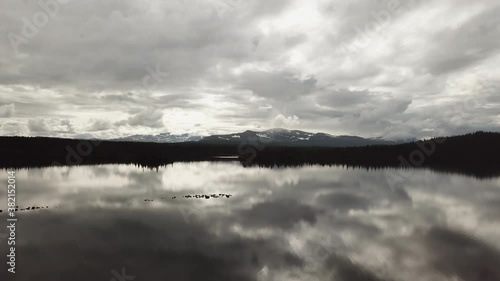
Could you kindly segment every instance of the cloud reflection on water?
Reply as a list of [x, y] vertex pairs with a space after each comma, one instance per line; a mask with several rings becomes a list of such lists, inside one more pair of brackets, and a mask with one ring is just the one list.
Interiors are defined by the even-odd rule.
[[[420, 170], [416, 172], [398, 189], [388, 188], [383, 171], [369, 171], [317, 166], [279, 169], [246, 168], [230, 163], [178, 163], [156, 171], [123, 165], [64, 167], [22, 170], [17, 173], [18, 203], [21, 207], [36, 205], [60, 206], [58, 209], [19, 213], [18, 246], [19, 262], [17, 280], [80, 280], [109, 279], [110, 270], [124, 267], [139, 280], [295, 280], [427, 280], [500, 280], [500, 246], [500, 181], [496, 179], [483, 181], [456, 175], [442, 174]], [[180, 197], [187, 194], [207, 194], [212, 193], [234, 194], [230, 199], [191, 200]], [[6, 198], [5, 190], [1, 190], [0, 197]], [[143, 202], [150, 197], [154, 202]]]

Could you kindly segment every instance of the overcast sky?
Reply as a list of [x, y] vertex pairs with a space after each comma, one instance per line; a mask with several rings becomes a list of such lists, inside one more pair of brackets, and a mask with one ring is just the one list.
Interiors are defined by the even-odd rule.
[[372, 137], [424, 137], [487, 130], [499, 131], [500, 121], [500, 2], [496, 0], [472, 1], [415, 1], [275, 0], [140, 0], [135, 1], [109, 0], [0, 0], [0, 135], [15, 135], [109, 138], [134, 134], [179, 133], [211, 134], [277, 127]]

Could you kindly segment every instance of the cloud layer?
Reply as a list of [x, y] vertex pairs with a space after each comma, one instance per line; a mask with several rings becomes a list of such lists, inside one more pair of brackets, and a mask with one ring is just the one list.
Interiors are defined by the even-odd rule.
[[20, 1], [6, 0], [0, 12], [0, 33], [4, 35], [0, 45], [0, 134], [6, 135], [42, 135], [73, 137], [92, 136], [105, 138], [139, 133], [188, 132], [202, 134], [230, 132], [279, 126], [338, 134], [355, 134], [364, 136], [419, 137], [462, 133], [477, 130], [498, 130], [500, 122], [499, 96], [500, 82], [499, 20], [500, 4], [496, 1], [405, 1], [389, 0], [372, 2], [331, 0], [299, 1], [240, 1], [218, 0], [175, 1], [60, 0]]

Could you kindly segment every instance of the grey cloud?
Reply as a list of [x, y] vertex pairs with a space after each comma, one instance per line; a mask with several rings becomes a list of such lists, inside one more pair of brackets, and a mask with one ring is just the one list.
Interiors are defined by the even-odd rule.
[[498, 28], [500, 20], [497, 16], [500, 11], [500, 6], [497, 2], [494, 6], [468, 20], [457, 28], [449, 28], [436, 33], [432, 38], [433, 45], [424, 56], [425, 58], [424, 62], [429, 72], [439, 75], [457, 71], [474, 64], [493, 55], [498, 54], [500, 43], [496, 38], [500, 38], [500, 31]]
[[307, 34], [296, 34], [285, 38], [285, 45], [288, 47], [292, 47], [300, 44], [306, 41], [307, 41], [308, 37]]
[[3, 131], [3, 135], [22, 135], [22, 129], [17, 122], [11, 122], [1, 123], [0, 121], [0, 129], [2, 133]]
[[[429, 252], [429, 261], [433, 268], [445, 276], [457, 276], [464, 280], [497, 280], [500, 276], [500, 271], [497, 266], [500, 262], [500, 252], [496, 249], [476, 238], [460, 231], [437, 227], [432, 227], [424, 238], [425, 244]], [[459, 249], [467, 249], [467, 251], [463, 251]]]
[[44, 119], [30, 119], [28, 123], [28, 128], [29, 128], [31, 132], [40, 133], [44, 133], [48, 131], [49, 129], [47, 125], [46, 124]]
[[[90, 1], [72, 1], [60, 6], [56, 16], [19, 47], [19, 54], [15, 53], [7, 37], [0, 45], [0, 118], [10, 118], [1, 121], [1, 134], [40, 134], [69, 137], [82, 136], [109, 137], [113, 134], [135, 134], [139, 127], [158, 129], [163, 128], [162, 116], [175, 109], [207, 131], [265, 128], [280, 124], [308, 131], [323, 131], [328, 133], [394, 137], [398, 136], [427, 137], [431, 129], [436, 134], [457, 134], [482, 129], [499, 131], [498, 83], [493, 83], [492, 93], [485, 96], [485, 103], [476, 111], [450, 119], [450, 107], [463, 97], [444, 88], [450, 78], [476, 72], [489, 73], [498, 80], [498, 23], [499, 4], [492, 0], [473, 2], [464, 0], [435, 2], [426, 0], [400, 1], [322, 1], [316, 6], [306, 1], [239, 1], [220, 18], [213, 1]], [[23, 16], [32, 22], [34, 14], [41, 11], [37, 1], [9, 1], [9, 7], [0, 11], [0, 34], [23, 34]], [[363, 30], [376, 28], [365, 46], [346, 56], [343, 48], [360, 40], [357, 29]], [[45, 118], [46, 127], [39, 123], [26, 126], [30, 119]], [[188, 125], [174, 124], [181, 133], [191, 129]], [[400, 9], [386, 18], [390, 5], [396, 5]], [[51, 120], [70, 120], [70, 126]], [[110, 123], [94, 121], [93, 115], [106, 120]]]
[[296, 97], [310, 94], [315, 88], [316, 81], [314, 78], [310, 78], [303, 80], [293, 75], [292, 73], [272, 73], [260, 71], [261, 72], [254, 72], [244, 73], [241, 82], [241, 88], [250, 90], [257, 95], [270, 98], [282, 100], [288, 100], [296, 98]]
[[15, 109], [15, 105], [14, 103], [10, 103], [12, 104], [0, 105], [0, 117], [11, 117], [14, 113]]
[[68, 134], [72, 134], [76, 133], [70, 120], [63, 119], [30, 119], [28, 122], [28, 127], [29, 131], [38, 135], [47, 136], [51, 135], [51, 134], [55, 133], [59, 134], [63, 136], [67, 136]]
[[163, 112], [160, 110], [149, 109], [145, 109], [128, 118], [127, 122], [126, 123], [131, 126], [140, 126], [154, 128], [160, 128], [164, 126], [163, 120]]
[[326, 93], [320, 96], [316, 99], [319, 104], [326, 106], [335, 107], [339, 107], [352, 106], [361, 103], [370, 103], [374, 98], [373, 94], [366, 90], [362, 91], [350, 91], [347, 89], [340, 89], [330, 92]]
[[98, 120], [94, 120], [92, 124], [90, 126], [89, 131], [101, 131], [108, 130], [112, 128], [112, 123], [106, 120], [102, 120], [96, 119]]
[[331, 194], [323, 195], [319, 200], [321, 203], [331, 207], [332, 208], [339, 211], [346, 212], [350, 210], [366, 210], [370, 207], [371, 203], [367, 198], [354, 194], [342, 192], [336, 192]]
[[371, 36], [382, 36], [388, 25], [393, 24], [398, 17], [403, 16], [405, 12], [411, 11], [417, 7], [410, 2], [416, 2], [414, 1], [384, 0], [386, 1], [372, 1], [368, 3], [361, 1], [325, 1], [321, 11], [326, 15], [335, 19], [342, 19], [335, 24], [339, 31], [332, 35], [332, 39], [338, 47], [342, 48], [347, 45], [352, 44], [357, 44], [357, 41], [367, 40], [367, 44], [361, 44], [362, 48], [370, 47], [370, 38], [359, 38], [368, 34]]
[[[58, 17], [59, 21], [53, 20], [26, 44], [22, 44], [19, 48], [22, 53], [30, 54], [29, 60], [9, 55], [10, 64], [18, 63], [20, 71], [18, 75], [12, 74], [8, 77], [4, 76], [3, 83], [7, 84], [32, 82], [49, 87], [61, 85], [81, 87], [85, 89], [128, 89], [141, 88], [144, 77], [150, 74], [147, 68], [155, 69], [158, 64], [162, 72], [171, 74], [158, 84], [164, 87], [195, 84], [213, 64], [224, 57], [232, 59], [244, 58], [251, 50], [251, 40], [243, 38], [248, 35], [240, 30], [245, 26], [229, 25], [214, 17], [215, 13], [209, 3], [197, 3], [198, 7], [193, 3], [171, 1], [167, 2], [158, 2], [156, 8], [150, 7], [141, 2], [112, 2], [104, 4], [97, 0], [86, 2], [72, 1], [60, 9]], [[20, 31], [23, 23], [16, 20], [16, 15], [23, 15], [23, 4], [19, 3], [12, 7], [10, 17], [2, 17], [5, 31]], [[276, 1], [280, 4], [258, 4], [269, 7], [276, 6], [279, 10], [287, 1]], [[247, 44], [247, 48], [234, 48], [234, 42], [242, 42]], [[27, 7], [36, 11], [36, 3], [29, 3]], [[51, 46], [42, 43], [51, 41], [60, 43]], [[150, 16], [156, 12], [165, 13], [165, 16]], [[260, 9], [259, 6], [250, 5], [244, 8]], [[73, 53], [74, 48], [79, 48], [78, 56]], [[134, 24], [142, 19], [147, 24]], [[252, 11], [247, 11], [247, 16], [251, 17]], [[12, 51], [6, 46], [6, 53]], [[53, 66], [47, 70], [46, 65]]]
[[61, 120], [61, 126], [65, 127], [64, 128], [63, 130], [69, 133], [73, 133], [74, 131], [73, 125], [72, 125], [71, 121], [67, 120]]
[[377, 274], [364, 267], [363, 265], [357, 264], [348, 257], [341, 256], [336, 254], [331, 254], [326, 263], [328, 267], [335, 269], [337, 279], [343, 281], [385, 281], [386, 279], [381, 278], [377, 276]]
[[313, 225], [316, 221], [316, 215], [321, 212], [309, 206], [303, 205], [293, 200], [278, 200], [273, 202], [268, 202], [257, 204], [249, 210], [242, 211], [243, 224], [255, 227], [267, 228], [277, 226], [287, 229], [302, 221]]

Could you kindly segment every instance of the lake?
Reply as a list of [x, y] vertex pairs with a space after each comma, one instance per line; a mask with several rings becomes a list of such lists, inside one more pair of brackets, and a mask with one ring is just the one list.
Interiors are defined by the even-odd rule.
[[[395, 170], [372, 170], [322, 166], [305, 166], [297, 168], [246, 168], [235, 162], [198, 162], [175, 164], [151, 170], [131, 165], [113, 165], [45, 168], [17, 170], [16, 197], [18, 207], [16, 230], [16, 280], [107, 280], [347, 280], [351, 281], [382, 280], [500, 280], [500, 179], [477, 179], [461, 175], [440, 173], [422, 169], [399, 172]], [[6, 273], [7, 229], [2, 226], [0, 233], [2, 276]], [[0, 191], [0, 220], [6, 226], [7, 192], [4, 187]], [[8, 173], [4, 169], [0, 176], [2, 186], [6, 186]], [[11, 273], [4, 280], [14, 280]]]

